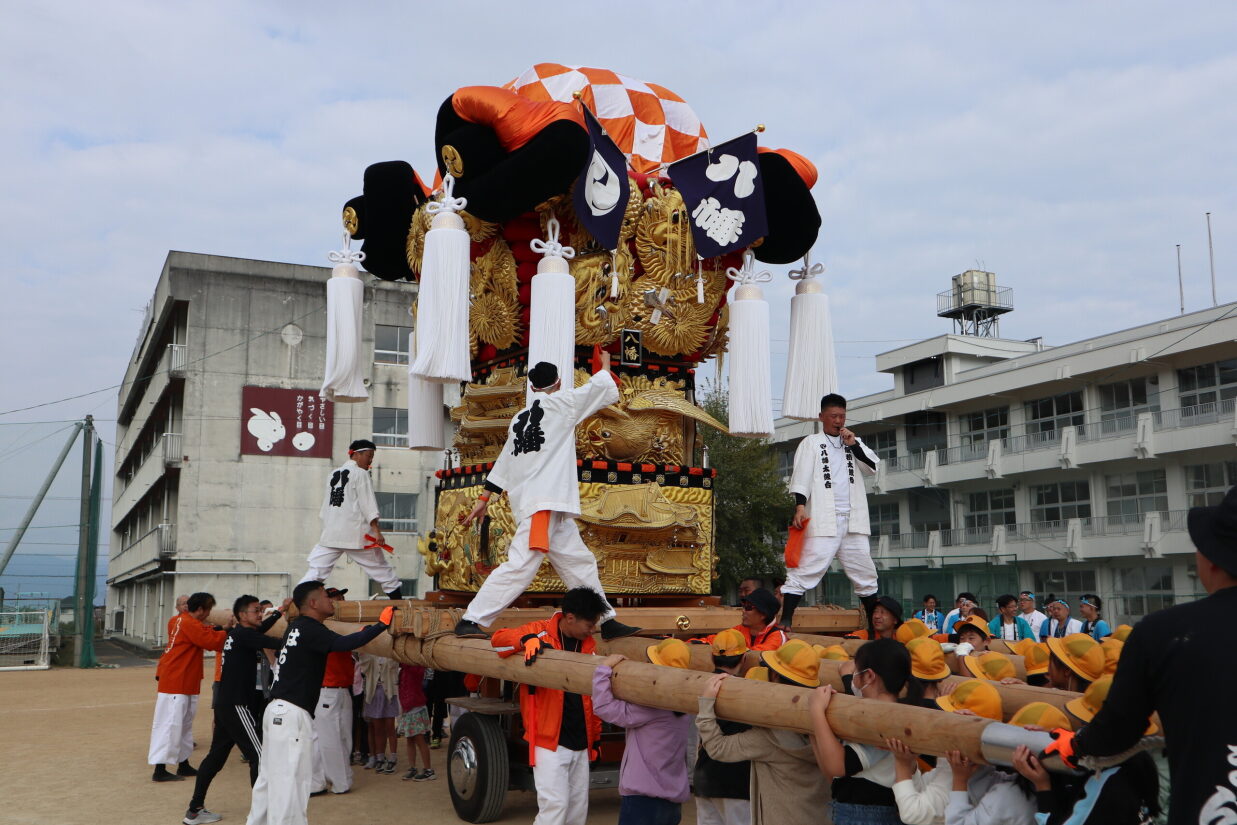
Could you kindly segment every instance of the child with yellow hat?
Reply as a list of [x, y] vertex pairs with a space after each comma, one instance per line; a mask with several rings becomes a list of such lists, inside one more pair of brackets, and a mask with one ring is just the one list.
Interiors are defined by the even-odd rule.
[[[615, 698], [611, 685], [613, 670], [626, 658], [621, 654], [611, 654], [594, 670], [592, 703], [594, 712], [600, 719], [626, 728], [626, 738], [619, 778], [621, 801], [619, 820], [623, 825], [655, 821], [672, 821], [681, 817], [681, 804], [691, 798], [686, 765], [686, 748], [692, 717], [681, 712], [647, 707]], [[685, 643], [677, 639], [666, 639], [647, 649], [647, 655], [655, 665], [689, 668], [690, 655]]]
[[[710, 758], [724, 762], [750, 761], [751, 822], [755, 825], [781, 825], [785, 823], [818, 821], [829, 800], [829, 787], [817, 767], [815, 754], [808, 736], [791, 731], [754, 727], [732, 734], [725, 733], [715, 711], [716, 697], [732, 677], [722, 672], [711, 679], [699, 701], [697, 724], [703, 748]], [[811, 646], [800, 640], [792, 639], [776, 651], [766, 651], [761, 655], [774, 680], [804, 686], [816, 684], [818, 656]]]
[[1028, 639], [1009, 644], [1014, 653], [1023, 657], [1025, 670], [1027, 677], [1026, 681], [1030, 685], [1039, 687], [1048, 685], [1048, 673], [1050, 654], [1047, 644], [1042, 642], [1037, 642]]
[[1017, 679], [1017, 672], [1012, 660], [1003, 654], [993, 651], [989, 651], [978, 655], [967, 656], [960, 659], [963, 670], [972, 677], [998, 682], [1008, 679]]
[[[899, 821], [898, 802], [893, 789], [896, 780], [895, 761], [887, 749], [838, 740], [825, 715], [835, 689], [826, 684], [814, 691], [809, 705], [820, 772], [833, 781], [833, 822], [837, 825]], [[848, 689], [856, 696], [878, 702], [897, 703], [902, 689], [907, 688], [906, 704], [918, 704], [922, 697], [920, 685], [911, 675], [911, 655], [905, 646], [892, 639], [878, 639], [860, 647], [854, 657], [854, 674], [849, 679]]]
[[1082, 692], [1095, 680], [1104, 674], [1105, 656], [1100, 644], [1087, 634], [1073, 633], [1062, 638], [1050, 637], [1046, 640], [1050, 654], [1048, 673], [1050, 686], [1058, 689]]
[[[1159, 777], [1155, 764], [1146, 752], [1137, 753], [1121, 764], [1088, 774], [1085, 783], [1071, 782], [1060, 776], [1049, 775], [1037, 758], [1024, 746], [1019, 746], [1012, 755], [1015, 768], [1032, 783], [1037, 793], [1037, 808], [1051, 822], [1095, 822], [1136, 823], [1154, 821], [1159, 813]], [[1113, 677], [1105, 674], [1092, 682], [1082, 696], [1066, 702], [1066, 711], [1084, 724], [1092, 720], [1106, 701]], [[1068, 721], [1054, 725], [1055, 715], [1041, 711], [1036, 722], [1037, 727], [1060, 733], [1066, 740], [1075, 726]], [[1016, 716], [1030, 716], [1029, 707], [1021, 710]], [[1158, 729], [1153, 725], [1146, 730], [1146, 735], [1153, 735]]]
[[905, 646], [911, 657], [911, 673], [923, 685], [924, 705], [935, 708], [934, 700], [942, 694], [941, 689], [942, 681], [952, 675], [940, 643], [933, 638], [925, 637], [910, 640]]
[[[749, 761], [725, 762], [711, 758], [702, 742], [698, 748], [692, 783], [698, 820], [728, 823], [739, 822], [750, 822], [750, 780], [751, 766]], [[714, 672], [737, 676], [741, 675], [745, 655], [749, 650], [744, 634], [731, 628], [716, 633], [710, 642]], [[717, 724], [722, 734], [728, 736], [742, 733], [750, 729], [749, 725], [718, 718]], [[768, 680], [766, 667], [753, 667], [748, 670], [746, 676], [753, 679], [759, 678], [758, 670], [764, 673], [764, 681]]]

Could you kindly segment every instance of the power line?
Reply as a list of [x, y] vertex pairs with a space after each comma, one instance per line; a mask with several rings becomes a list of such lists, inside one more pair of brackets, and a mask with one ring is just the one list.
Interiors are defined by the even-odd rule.
[[[158, 375], [169, 372], [165, 370], [153, 372], [149, 375], [137, 378], [131, 381], [109, 386], [88, 392], [21, 408], [16, 408], [0, 412], [0, 417], [12, 414], [55, 405], [69, 401], [88, 397], [143, 382], [148, 382]], [[182, 368], [201, 363], [208, 359], [248, 344], [268, 335], [275, 334], [280, 331], [289, 323], [294, 323], [314, 314], [325, 311], [325, 303], [281, 324], [279, 328], [262, 331], [250, 338], [217, 351], [186, 362]]]

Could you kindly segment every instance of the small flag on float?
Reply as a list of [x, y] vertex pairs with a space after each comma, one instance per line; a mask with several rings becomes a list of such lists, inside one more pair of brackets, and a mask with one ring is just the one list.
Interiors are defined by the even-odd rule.
[[626, 158], [590, 110], [584, 105], [584, 118], [590, 138], [589, 160], [577, 181], [574, 194], [574, 205], [577, 218], [584, 228], [606, 249], [616, 249], [630, 192]]
[[745, 248], [766, 235], [768, 231], [763, 188], [757, 156], [757, 139], [755, 133], [750, 133], [671, 164], [667, 171], [683, 198], [690, 215], [690, 224], [698, 256], [708, 259], [735, 250]]

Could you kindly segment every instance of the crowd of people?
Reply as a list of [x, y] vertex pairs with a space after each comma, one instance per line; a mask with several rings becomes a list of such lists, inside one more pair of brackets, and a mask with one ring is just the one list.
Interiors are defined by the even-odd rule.
[[[1227, 651], [1227, 620], [1237, 605], [1237, 487], [1218, 506], [1191, 509], [1188, 521], [1200, 581], [1211, 596], [1148, 616], [1136, 628], [1108, 626], [1095, 593], [1078, 598], [1078, 619], [1068, 599], [1051, 594], [1042, 602], [1030, 591], [996, 597], [990, 618], [973, 593], [959, 593], [947, 614], [932, 594], [908, 620], [898, 599], [882, 594], [869, 551], [863, 475], [875, 472], [880, 460], [845, 424], [845, 398], [822, 398], [822, 433], [803, 439], [790, 486], [795, 506], [786, 553], [787, 580], [775, 590], [748, 579], [740, 586], [741, 621], [733, 628], [692, 640], [668, 638], [646, 647], [647, 662], [663, 668], [691, 667], [691, 644], [708, 645], [713, 671], [692, 714], [624, 701], [614, 684], [625, 657], [610, 654], [595, 668], [590, 693], [519, 684], [518, 700], [538, 801], [537, 825], [583, 825], [588, 815], [589, 765], [599, 757], [603, 721], [627, 730], [619, 780], [621, 825], [679, 825], [683, 803], [695, 796], [698, 823], [905, 825], [1148, 823], [1160, 815], [1157, 771], [1147, 753], [1131, 747], [1163, 726], [1171, 772], [1170, 825], [1237, 822], [1237, 712], [1230, 696], [1237, 664]], [[400, 737], [408, 748], [407, 780], [433, 779], [430, 751], [443, 723], [428, 706], [447, 689], [419, 667], [351, 654], [389, 628], [395, 607], [386, 607], [378, 622], [344, 637], [324, 626], [345, 594], [307, 577], [289, 599], [297, 611], [280, 641], [264, 635], [288, 607], [266, 609], [251, 595], [236, 600], [227, 627], [206, 624], [215, 599], [205, 592], [192, 594], [169, 623], [148, 756], [157, 782], [198, 778], [184, 822], [189, 825], [220, 820], [204, 806], [208, 786], [235, 744], [249, 763], [253, 791], [248, 825], [305, 822], [309, 796], [350, 790], [354, 763], [383, 774], [394, 774]], [[531, 405], [514, 418], [507, 444], [469, 518], [483, 518], [491, 495], [508, 494], [519, 523], [508, 561], [494, 571], [455, 629], [458, 636], [488, 638], [498, 656], [521, 655], [531, 668], [545, 649], [596, 654], [595, 632], [607, 641], [639, 631], [618, 621], [571, 519], [580, 511], [569, 439], [577, 422], [615, 395], [606, 359], [587, 385], [561, 393], [556, 369], [545, 363], [530, 369]], [[871, 708], [899, 705], [982, 718], [1051, 733], [1051, 743], [1038, 753], [1019, 745], [1008, 767], [975, 764], [961, 750], [918, 754], [899, 738], [859, 742], [837, 737], [830, 717], [836, 685]], [[373, 552], [381, 560], [383, 541], [364, 483], [345, 485], [344, 469], [361, 480], [372, 460], [372, 442], [353, 442], [350, 461], [333, 476], [323, 508], [324, 534], [315, 556]], [[868, 619], [849, 644], [813, 644], [795, 631], [795, 609], [837, 558]], [[809, 689], [810, 733], [745, 725], [717, 717], [717, 698], [738, 678]], [[484, 628], [526, 587], [544, 557], [570, 586], [553, 616], [489, 635]], [[213, 743], [199, 771], [188, 762], [205, 649], [218, 651]], [[1050, 773], [1043, 762], [1050, 757], [1076, 769], [1089, 758], [1122, 755], [1098, 770]], [[1021, 684], [1071, 692], [1022, 694], [1041, 697], [1011, 709], [1012, 686]], [[370, 574], [383, 585], [388, 574], [374, 563]], [[538, 433], [525, 432], [535, 407]]]

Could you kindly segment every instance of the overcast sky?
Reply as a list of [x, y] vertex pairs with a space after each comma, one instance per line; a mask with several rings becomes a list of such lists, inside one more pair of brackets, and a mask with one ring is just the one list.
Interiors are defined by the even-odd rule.
[[[825, 223], [813, 257], [826, 263], [844, 394], [859, 395], [891, 387], [891, 378], [873, 372], [873, 354], [950, 329], [935, 313], [935, 296], [954, 274], [979, 265], [1013, 288], [1016, 310], [1001, 322], [1004, 337], [1062, 343], [1178, 313], [1175, 244], [1181, 244], [1188, 310], [1211, 305], [1204, 212], [1212, 211], [1220, 302], [1237, 299], [1231, 272], [1237, 256], [1237, 5], [1230, 3], [625, 3], [161, 3], [10, 3], [0, 32], [0, 204], [0, 248], [8, 250], [0, 319], [0, 467], [0, 528], [12, 528], [56, 452], [55, 428], [13, 423], [98, 417], [105, 441], [114, 441], [115, 390], [49, 403], [119, 384], [164, 257], [170, 249], [320, 265], [340, 241], [339, 206], [360, 190], [362, 170], [371, 162], [402, 158], [432, 177], [434, 111], [456, 87], [505, 82], [536, 61], [598, 66], [664, 85], [686, 98], [716, 141], [765, 123], [764, 145], [790, 147], [810, 157], [821, 170], [815, 193]], [[780, 266], [767, 293], [778, 330], [793, 292]], [[774, 395], [780, 397], [786, 342], [774, 340]], [[9, 447], [48, 438], [6, 459]]]

